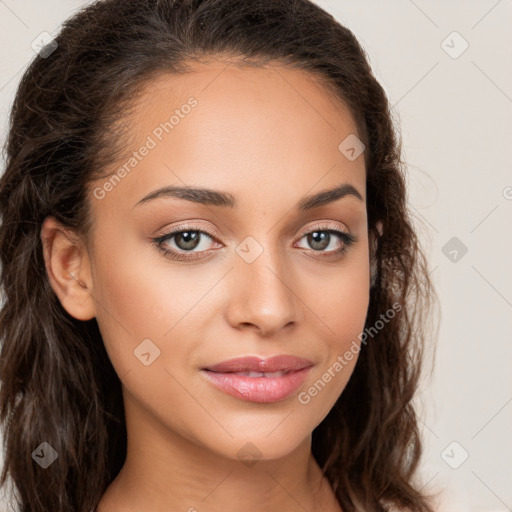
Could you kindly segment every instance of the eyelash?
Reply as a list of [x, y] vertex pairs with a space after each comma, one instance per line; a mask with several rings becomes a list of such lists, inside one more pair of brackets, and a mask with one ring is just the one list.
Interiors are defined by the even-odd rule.
[[[164, 243], [173, 238], [175, 235], [186, 232], [196, 232], [205, 235], [213, 240], [216, 240], [213, 235], [192, 225], [180, 225], [172, 231], [161, 236], [152, 239], [152, 244], [165, 256], [178, 261], [196, 261], [203, 258], [199, 254], [189, 251], [191, 255], [185, 255], [187, 251], [185, 253], [170, 249], [164, 247]], [[343, 244], [341, 248], [336, 250], [323, 253], [331, 256], [335, 254], [340, 256], [346, 253], [350, 246], [357, 242], [357, 237], [350, 233], [334, 229], [327, 225], [320, 225], [303, 234], [299, 240], [315, 232], [323, 232], [336, 235], [342, 240]], [[312, 249], [313, 252], [322, 253], [324, 251], [316, 251]]]

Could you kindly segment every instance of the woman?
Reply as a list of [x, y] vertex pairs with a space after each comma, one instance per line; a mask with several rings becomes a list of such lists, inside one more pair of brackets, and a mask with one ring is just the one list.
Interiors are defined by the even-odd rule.
[[425, 260], [406, 209], [405, 180], [388, 102], [353, 34], [309, 0], [104, 0], [90, 5], [67, 21], [57, 38], [36, 57], [22, 79], [12, 110], [5, 172], [0, 180], [2, 286], [5, 299], [0, 316], [1, 360], [0, 408], [6, 448], [2, 485], [9, 475], [15, 483], [20, 511], [250, 510], [369, 511], [399, 510], [433, 511], [414, 479], [422, 447], [412, 400], [420, 376], [425, 316], [433, 294]]

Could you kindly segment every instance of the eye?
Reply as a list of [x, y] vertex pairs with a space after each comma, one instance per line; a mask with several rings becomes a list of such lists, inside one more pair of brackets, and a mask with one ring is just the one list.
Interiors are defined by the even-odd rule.
[[[316, 252], [325, 253], [330, 255], [335, 254], [339, 255], [344, 254], [353, 243], [357, 241], [357, 238], [353, 234], [343, 231], [335, 229], [327, 225], [319, 225], [315, 229], [304, 234], [301, 239], [305, 238], [308, 245]], [[336, 239], [338, 239], [338, 248], [336, 248]], [[325, 250], [329, 248], [330, 246], [331, 250]]]
[[[180, 261], [195, 261], [202, 258], [201, 253], [208, 251], [208, 241], [217, 240], [213, 235], [203, 230], [197, 229], [192, 225], [180, 225], [170, 232], [163, 235], [152, 240], [153, 245], [167, 257]], [[335, 229], [328, 225], [321, 225], [303, 235], [300, 239], [306, 238], [307, 242], [313, 251], [327, 256], [335, 254], [340, 255], [344, 254], [351, 245], [357, 241], [357, 237], [350, 233]], [[336, 249], [336, 238], [338, 241], [338, 246]], [[331, 246], [331, 250], [325, 250], [329, 248]], [[172, 240], [172, 244], [168, 243]]]
[[[189, 261], [193, 261], [202, 257], [198, 253], [206, 251], [208, 243], [204, 244], [205, 239], [214, 240], [214, 236], [200, 229], [194, 229], [194, 226], [180, 226], [169, 233], [153, 239], [153, 243], [164, 255], [176, 260]], [[169, 243], [172, 239], [175, 247], [169, 248]], [[200, 248], [200, 250], [193, 252], [196, 248]]]

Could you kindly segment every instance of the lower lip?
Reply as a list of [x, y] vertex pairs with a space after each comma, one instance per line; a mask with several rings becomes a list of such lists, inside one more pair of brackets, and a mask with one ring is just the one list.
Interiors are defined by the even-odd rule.
[[227, 373], [215, 372], [204, 370], [202, 372], [211, 384], [228, 394], [242, 400], [261, 403], [269, 403], [281, 401], [288, 397], [302, 385], [308, 374], [311, 367], [307, 367], [300, 370], [290, 372], [280, 377], [251, 377], [236, 375], [233, 373]]

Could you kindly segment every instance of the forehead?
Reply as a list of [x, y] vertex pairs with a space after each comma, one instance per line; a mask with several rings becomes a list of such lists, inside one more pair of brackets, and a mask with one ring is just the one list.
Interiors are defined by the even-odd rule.
[[[192, 65], [187, 73], [178, 75], [163, 74], [152, 80], [143, 87], [134, 102], [134, 108], [128, 121], [135, 134], [142, 135], [140, 127], [147, 131], [148, 124], [160, 122], [182, 106], [192, 97], [197, 100], [199, 107], [194, 109], [197, 119], [199, 110], [206, 116], [213, 117], [227, 128], [230, 118], [234, 121], [243, 118], [248, 127], [273, 128], [280, 119], [279, 125], [288, 128], [288, 133], [294, 126], [289, 122], [301, 120], [310, 124], [310, 131], [333, 132], [345, 129], [353, 133], [359, 132], [349, 109], [320, 78], [306, 71], [276, 64], [269, 64], [259, 67], [220, 61]], [[306, 126], [300, 125], [301, 133], [307, 132]], [[269, 115], [269, 110], [273, 110], [273, 115]]]
[[[268, 190], [300, 196], [349, 180], [365, 195], [364, 155], [350, 162], [338, 148], [343, 140], [359, 132], [348, 107], [314, 76], [304, 71], [275, 65], [261, 67], [243, 66], [214, 61], [207, 64], [195, 64], [191, 71], [181, 75], [163, 74], [146, 85], [137, 96], [124, 123], [129, 129], [124, 157], [109, 170], [114, 172], [124, 165], [128, 171], [113, 193], [108, 194], [105, 204], [116, 196], [117, 206], [123, 208], [134, 205], [144, 194], [160, 186], [192, 184], [229, 191], [236, 196], [250, 193], [253, 200], [259, 195], [268, 197]], [[143, 146], [151, 148], [129, 166], [125, 166]]]

